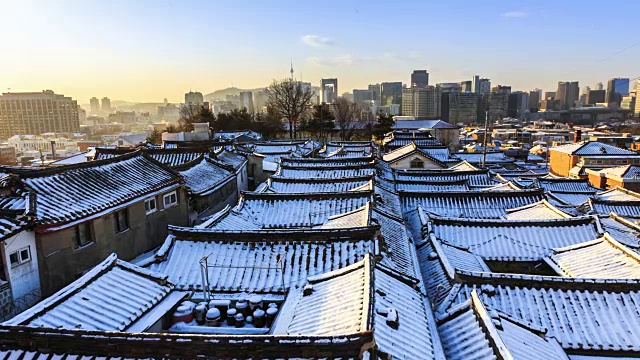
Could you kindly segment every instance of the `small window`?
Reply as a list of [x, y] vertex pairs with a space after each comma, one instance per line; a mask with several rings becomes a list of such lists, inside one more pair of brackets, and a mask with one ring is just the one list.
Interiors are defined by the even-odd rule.
[[114, 213], [114, 218], [115, 232], [118, 233], [122, 232], [128, 229], [127, 209], [123, 209]]
[[410, 167], [413, 168], [424, 168], [424, 162], [421, 160], [417, 158], [414, 158], [410, 163]]
[[77, 248], [83, 247], [89, 244], [93, 241], [91, 232], [90, 223], [84, 223], [75, 227], [76, 245]]
[[174, 192], [166, 194], [163, 197], [163, 204], [164, 208], [166, 208], [177, 204], [177, 195], [175, 191]]
[[145, 208], [146, 214], [149, 214], [154, 212], [157, 210], [156, 197], [145, 200]]

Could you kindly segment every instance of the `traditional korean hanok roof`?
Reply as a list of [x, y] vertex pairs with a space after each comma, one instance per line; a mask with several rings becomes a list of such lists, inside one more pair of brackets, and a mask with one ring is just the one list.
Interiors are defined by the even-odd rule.
[[305, 141], [268, 141], [266, 142], [259, 142], [249, 145], [249, 146], [254, 152], [265, 155], [274, 153], [283, 154], [291, 152], [295, 152], [299, 150], [304, 147]]
[[547, 192], [546, 196], [555, 200], [559, 203], [566, 204], [567, 206], [571, 206], [578, 207], [587, 202], [595, 193], [585, 193], [563, 192]]
[[374, 148], [372, 142], [368, 141], [356, 141], [352, 142], [348, 141], [336, 141], [332, 142], [327, 142], [324, 147], [323, 152], [328, 154], [340, 150], [347, 152], [360, 153], [365, 156], [369, 156], [373, 154]]
[[560, 219], [573, 217], [570, 213], [563, 211], [563, 209], [553, 205], [546, 200], [542, 200], [542, 201], [516, 208], [507, 209], [504, 218], [511, 221], [521, 220], [552, 219]]
[[292, 167], [290, 166], [281, 164], [273, 177], [278, 177], [304, 179], [330, 179], [349, 178], [370, 176], [376, 173], [375, 164], [358, 165], [346, 166], [334, 168], [303, 167], [297, 166]]
[[600, 217], [601, 223], [605, 231], [611, 235], [615, 239], [635, 251], [640, 251], [640, 226], [636, 223], [628, 220], [612, 212], [609, 217]]
[[[426, 158], [433, 163], [441, 167], [442, 168], [446, 168], [447, 165], [444, 161], [437, 157], [432, 155], [427, 149], [422, 149], [417, 147], [415, 143], [412, 142], [407, 145], [399, 148], [388, 153], [383, 156], [383, 160], [389, 162], [393, 162], [401, 160], [408, 157], [416, 155], [420, 155]], [[446, 158], [448, 161], [448, 156]]]
[[470, 190], [467, 179], [461, 179], [457, 180], [429, 181], [396, 181], [396, 189], [400, 191], [419, 192], [424, 191], [428, 192], [437, 191], [463, 191]]
[[158, 304], [165, 301], [173, 301], [173, 305], [183, 298], [185, 294], [169, 295], [175, 285], [167, 281], [166, 275], [150, 271], [117, 259], [117, 255], [113, 254], [81, 277], [55, 294], [5, 323], [11, 325], [25, 325], [36, 327], [114, 331], [125, 331]]
[[380, 225], [380, 232], [382, 236], [385, 257], [380, 262], [388, 266], [392, 267], [405, 274], [417, 278], [416, 274], [417, 270], [415, 262], [416, 257], [414, 245], [411, 242], [405, 226], [401, 218], [377, 209], [372, 209], [372, 216], [376, 222]]
[[331, 359], [354, 360], [362, 358], [362, 351], [374, 342], [372, 330], [338, 336], [319, 336], [253, 335], [229, 335], [170, 333], [123, 333], [108, 331], [90, 331], [79, 329], [48, 329], [0, 325], [0, 359], [61, 359], [106, 360], [193, 359], [204, 358], [212, 360], [243, 359], [253, 359], [258, 352], [262, 360], [322, 360]]
[[214, 151], [214, 158], [219, 161], [226, 165], [230, 165], [237, 170], [241, 168], [247, 161], [246, 157], [235, 152], [227, 150], [223, 148]]
[[326, 168], [346, 167], [373, 164], [375, 158], [368, 156], [367, 157], [355, 158], [338, 158], [334, 159], [316, 158], [281, 158], [281, 164], [292, 167], [300, 167], [307, 168], [311, 167]]
[[449, 216], [467, 218], [473, 218], [498, 219], [503, 217], [506, 213], [506, 209], [524, 206], [539, 201], [543, 199], [542, 190], [520, 190], [516, 191], [475, 191], [471, 197], [468, 191], [436, 192], [399, 192], [404, 213], [414, 210], [420, 205], [424, 209], [429, 212], [443, 216]]
[[468, 300], [439, 316], [437, 320], [439, 332], [446, 357], [451, 360], [520, 359], [542, 359], [569, 360], [569, 358], [557, 341], [553, 338], [545, 336], [546, 329], [521, 322], [503, 313], [487, 308], [474, 290]]
[[490, 308], [506, 313], [518, 321], [522, 321], [548, 330], [547, 335], [557, 339], [566, 352], [590, 351], [590, 354], [615, 354], [621, 356], [636, 356], [640, 349], [640, 313], [634, 310], [639, 306], [640, 292], [640, 280], [620, 279], [613, 280], [603, 279], [579, 279], [541, 276], [485, 273], [476, 273], [456, 271], [456, 283], [445, 301], [435, 311], [439, 316], [446, 311], [451, 310], [469, 299], [473, 290], [477, 291], [481, 301]]
[[432, 333], [433, 319], [419, 291], [414, 289], [417, 280], [403, 275], [374, 261], [370, 255], [359, 262], [343, 269], [310, 278], [304, 290], [300, 289], [297, 294], [298, 300], [289, 304], [293, 309], [291, 321], [285, 330], [288, 335], [310, 334], [315, 335], [336, 335], [373, 330], [375, 342], [379, 358], [408, 359], [432, 359], [440, 356], [441, 351], [437, 335]]
[[[515, 161], [513, 158], [506, 156], [501, 152], [487, 152], [485, 164], [495, 164], [512, 163]], [[472, 164], [481, 164], [483, 160], [483, 152], [475, 152], [473, 153], [458, 153], [452, 154], [461, 160], [467, 161]]]
[[215, 132], [213, 136], [214, 139], [220, 139], [226, 141], [233, 141], [239, 138], [243, 137], [247, 139], [258, 140], [262, 140], [262, 134], [249, 130], [245, 130], [243, 131], [229, 131]]
[[373, 191], [353, 191], [341, 193], [306, 193], [290, 194], [268, 193], [243, 193], [237, 206], [232, 208], [228, 207], [213, 216], [201, 225], [204, 228], [210, 228], [220, 230], [280, 229], [290, 228], [311, 228], [321, 226], [333, 215], [344, 214], [363, 207], [373, 199]]
[[472, 187], [471, 189], [475, 191], [513, 191], [522, 190], [522, 188], [521, 188], [514, 183], [510, 181], [507, 181], [509, 182], [497, 184], [492, 186], [486, 186]]
[[189, 163], [184, 164], [176, 168], [184, 180], [185, 185], [187, 186], [192, 194], [200, 196], [207, 196], [222, 186], [230, 181], [235, 181], [235, 176], [232, 167], [223, 165], [205, 156], [201, 157]]
[[[178, 166], [193, 161], [208, 151], [208, 149], [202, 148], [188, 148], [160, 149], [144, 149], [152, 158], [161, 163], [173, 167]], [[95, 150], [95, 154], [93, 160], [102, 160], [112, 158], [121, 155], [136, 151], [136, 148], [111, 148], [97, 147]]]
[[562, 145], [550, 148], [550, 151], [556, 151], [571, 155], [588, 156], [595, 155], [599, 156], [612, 155], [622, 155], [639, 156], [636, 152], [600, 142], [594, 141], [583, 142], [574, 144]]
[[595, 194], [598, 190], [598, 189], [590, 185], [587, 179], [542, 177], [536, 179], [537, 185], [546, 191], [564, 193], [580, 193]]
[[588, 200], [588, 205], [592, 212], [605, 216], [612, 212], [625, 217], [640, 218], [640, 194], [618, 187], [614, 189], [608, 190], [597, 194]]
[[39, 223], [47, 225], [64, 224], [110, 211], [116, 207], [158, 192], [179, 187], [182, 181], [179, 173], [158, 162], [144, 152], [138, 151], [108, 159], [42, 169], [11, 169], [19, 175], [21, 182], [36, 194], [36, 215]]
[[377, 229], [373, 227], [337, 231], [320, 229], [312, 230], [263, 231], [219, 232], [203, 229], [171, 227], [173, 234], [168, 236], [164, 243], [155, 255], [145, 260], [141, 265], [164, 274], [181, 290], [203, 290], [200, 260], [207, 256], [209, 290], [217, 292], [230, 292], [281, 293], [293, 286], [303, 285], [307, 277], [343, 268], [361, 260], [366, 253], [377, 253], [374, 237]]
[[271, 177], [264, 183], [262, 188], [256, 189], [256, 191], [263, 192], [290, 193], [311, 193], [330, 192], [328, 193], [339, 192], [352, 191], [366, 187], [366, 190], [373, 190], [372, 176], [345, 178], [335, 179], [328, 178], [318, 179], [295, 179], [280, 177]]
[[466, 248], [486, 260], [503, 261], [538, 261], [551, 254], [552, 249], [576, 244], [595, 239], [602, 235], [602, 230], [597, 217], [589, 216], [561, 219], [541, 220], [526, 220], [516, 221], [500, 219], [474, 219], [452, 218], [430, 215], [429, 220], [430, 230], [436, 238], [446, 243]]
[[606, 233], [604, 236], [598, 239], [562, 248], [554, 249], [551, 255], [545, 259], [550, 266], [561, 276], [583, 278], [624, 279], [640, 279], [640, 255], [625, 246], [617, 241]]
[[465, 160], [462, 161], [449, 167], [448, 166], [448, 170], [453, 171], [476, 171], [480, 170], [480, 169], [474, 166]]
[[34, 223], [34, 219], [28, 216], [16, 215], [5, 215], [0, 212], [0, 241], [7, 239], [12, 236], [17, 234], [26, 229], [30, 228]]
[[378, 182], [374, 187], [375, 207], [377, 209], [385, 212], [396, 217], [401, 217], [402, 209], [400, 199], [397, 192], [391, 190], [384, 186], [378, 186]]
[[395, 179], [399, 181], [414, 182], [434, 182], [449, 181], [468, 180], [469, 185], [478, 186], [488, 186], [496, 184], [492, 181], [488, 170], [484, 170], [462, 171], [446, 169], [438, 170], [399, 170], [395, 171]]
[[482, 258], [465, 248], [444, 243], [439, 240], [432, 234], [427, 234], [427, 237], [422, 244], [417, 245], [419, 267], [424, 281], [427, 294], [431, 302], [438, 306], [445, 299], [454, 284], [455, 273], [456, 269], [475, 272], [490, 272], [490, 270]]
[[413, 142], [419, 147], [440, 146], [444, 145], [439, 140], [431, 135], [430, 132], [410, 131], [404, 131], [396, 130], [385, 135], [383, 142], [385, 149], [390, 150], [405, 146], [411, 142]]

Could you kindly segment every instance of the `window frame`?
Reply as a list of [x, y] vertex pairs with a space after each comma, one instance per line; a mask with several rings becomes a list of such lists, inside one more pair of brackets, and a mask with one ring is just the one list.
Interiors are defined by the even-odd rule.
[[[146, 199], [144, 203], [145, 207], [145, 212], [147, 215], [156, 212], [158, 209], [157, 199], [156, 197], [153, 197]], [[153, 202], [153, 208], [150, 208], [149, 203]]]
[[[170, 207], [175, 206], [178, 204], [178, 199], [176, 190], [163, 195], [163, 208], [165, 208], [165, 209]], [[171, 200], [171, 196], [174, 196], [175, 199], [172, 201]], [[168, 198], [169, 198], [169, 202], [168, 204], [166, 200]]]
[[[424, 169], [425, 167], [425, 162], [417, 157], [410, 161], [410, 168], [413, 169]], [[414, 166], [414, 164], [418, 164], [419, 161], [420, 166]]]
[[[119, 234], [129, 230], [128, 208], [124, 208], [113, 213], [114, 219], [114, 226], [115, 234]], [[122, 218], [124, 220], [124, 224], [120, 223]]]
[[[91, 227], [91, 222], [86, 222], [78, 224], [74, 227], [75, 237], [75, 249], [80, 249], [86, 247], [94, 242], [93, 234], [93, 230]], [[84, 235], [86, 241], [84, 242], [81, 241], [81, 227], [84, 227], [85, 233], [84, 231], [85, 237]]]

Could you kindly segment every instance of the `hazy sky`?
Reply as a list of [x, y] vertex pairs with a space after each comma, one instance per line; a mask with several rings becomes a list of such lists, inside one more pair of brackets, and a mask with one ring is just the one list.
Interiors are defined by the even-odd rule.
[[31, 91], [52, 89], [86, 103], [91, 96], [134, 101], [180, 101], [185, 91], [196, 90], [204, 93], [231, 86], [248, 88], [262, 86], [288, 75], [291, 59], [298, 78], [318, 84], [321, 77], [338, 77], [340, 93], [382, 81], [408, 81], [412, 69], [428, 69], [431, 83], [469, 80], [474, 73], [490, 78], [493, 84], [511, 85], [514, 89], [527, 90], [536, 87], [554, 91], [558, 80], [579, 80], [581, 87], [616, 77], [640, 77], [640, 37], [637, 30], [640, 0], [606, 2], [593, 0], [531, 1], [464, 0], [274, 1], [122, 1], [118, 0], [82, 1], [56, 1], [0, 0], [0, 91]]

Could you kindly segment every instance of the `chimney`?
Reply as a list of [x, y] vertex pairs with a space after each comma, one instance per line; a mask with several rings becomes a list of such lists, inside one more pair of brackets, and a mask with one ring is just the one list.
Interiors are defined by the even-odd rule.
[[52, 160], [55, 160], [56, 156], [56, 147], [55, 140], [51, 140], [50, 143], [51, 141], [52, 156]]
[[578, 129], [574, 130], [574, 143], [576, 143], [580, 142], [582, 137], [581, 136], [581, 129]]

